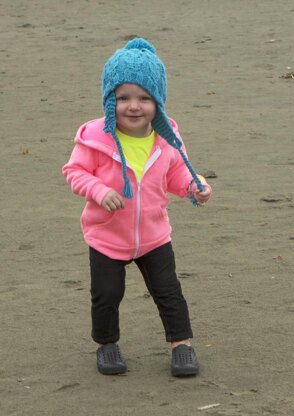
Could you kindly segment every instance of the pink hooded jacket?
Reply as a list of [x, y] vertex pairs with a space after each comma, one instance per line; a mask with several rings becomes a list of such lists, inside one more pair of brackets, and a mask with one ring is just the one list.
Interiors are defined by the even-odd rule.
[[[124, 186], [120, 158], [114, 140], [110, 134], [103, 131], [104, 123], [104, 118], [88, 121], [79, 128], [75, 140], [75, 145], [69, 161], [63, 168], [63, 173], [73, 192], [86, 198], [86, 204], [81, 216], [81, 223], [86, 243], [90, 246], [113, 259], [128, 260], [139, 257], [171, 240], [171, 228], [166, 208], [169, 202], [167, 192], [183, 197], [187, 196], [187, 190], [191, 180], [191, 175], [177, 150], [172, 147], [161, 137], [157, 134], [151, 154], [146, 164], [143, 176], [140, 182], [136, 179], [135, 174], [131, 167], [127, 165], [128, 173], [134, 195], [133, 199], [125, 199], [125, 208], [110, 213], [103, 209], [100, 205], [107, 193], [112, 189], [120, 193]], [[175, 132], [178, 136], [177, 123], [170, 119]], [[203, 178], [203, 186], [209, 186]]]

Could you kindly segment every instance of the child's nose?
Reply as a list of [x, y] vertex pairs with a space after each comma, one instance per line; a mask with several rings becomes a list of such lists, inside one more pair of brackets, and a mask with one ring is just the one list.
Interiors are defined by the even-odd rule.
[[131, 99], [129, 108], [132, 110], [137, 110], [139, 107], [139, 101], [134, 99], [135, 100], [132, 100]]

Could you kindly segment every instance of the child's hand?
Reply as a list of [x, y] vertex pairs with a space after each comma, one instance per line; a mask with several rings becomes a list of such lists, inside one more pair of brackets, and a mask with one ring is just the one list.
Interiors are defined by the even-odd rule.
[[112, 190], [108, 192], [104, 198], [101, 204], [101, 207], [107, 211], [110, 212], [118, 210], [124, 208], [125, 204], [123, 199], [121, 195], [116, 192], [115, 190]]
[[209, 199], [211, 195], [211, 190], [210, 186], [205, 186], [204, 184], [204, 190], [201, 192], [198, 190], [195, 191], [194, 194], [196, 201], [197, 199], [198, 205], [200, 207], [204, 205]]

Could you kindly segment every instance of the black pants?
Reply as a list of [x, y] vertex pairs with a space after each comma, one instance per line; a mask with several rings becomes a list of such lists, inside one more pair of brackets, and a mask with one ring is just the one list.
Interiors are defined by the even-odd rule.
[[[193, 337], [190, 322], [187, 304], [183, 296], [180, 283], [175, 272], [175, 262], [174, 255], [171, 243], [167, 243], [134, 260], [142, 274], [149, 292], [158, 308], [161, 319], [165, 330], [166, 340], [169, 342], [177, 341]], [[133, 261], [114, 260], [108, 257], [90, 247], [91, 293], [92, 336], [93, 340], [101, 344], [113, 342], [117, 342], [120, 336], [119, 321], [119, 306], [125, 291], [125, 266]]]

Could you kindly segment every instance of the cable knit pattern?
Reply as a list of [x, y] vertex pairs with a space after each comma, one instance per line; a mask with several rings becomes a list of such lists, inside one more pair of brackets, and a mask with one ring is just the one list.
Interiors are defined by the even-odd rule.
[[[118, 50], [109, 58], [104, 67], [102, 75], [102, 88], [103, 104], [105, 115], [105, 122], [104, 131], [110, 133], [113, 137], [116, 143], [121, 158], [123, 175], [125, 183], [124, 192], [124, 196], [131, 199], [133, 195], [127, 172], [126, 163], [119, 139], [115, 133], [116, 125], [116, 102], [115, 91], [117, 87], [125, 83], [136, 84], [148, 92], [155, 99], [157, 106], [157, 110], [156, 115], [151, 124], [155, 132], [165, 139], [168, 143], [179, 151], [200, 191], [203, 190], [202, 184], [187, 157], [181, 148], [182, 142], [175, 134], [165, 111], [166, 93], [167, 87], [165, 66], [156, 53], [155, 47], [142, 38], [135, 38], [127, 43], [124, 48]], [[191, 200], [194, 205], [197, 205], [197, 201], [192, 198]]]
[[166, 100], [166, 77], [165, 66], [155, 53], [155, 48], [145, 40], [141, 38], [136, 38], [131, 41], [122, 49], [117, 50], [109, 59], [106, 63], [102, 75], [102, 92], [104, 109], [107, 110], [108, 103], [107, 103], [109, 94], [113, 91], [120, 85], [124, 83], [131, 83], [136, 84], [144, 89], [154, 98], [156, 102], [163, 105]]

